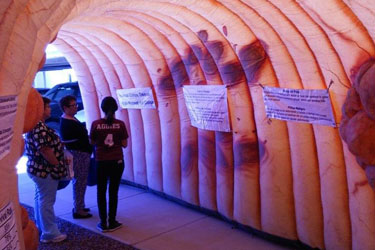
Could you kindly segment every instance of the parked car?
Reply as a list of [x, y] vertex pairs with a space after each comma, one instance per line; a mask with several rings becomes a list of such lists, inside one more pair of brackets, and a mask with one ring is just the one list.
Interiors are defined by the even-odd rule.
[[50, 118], [46, 120], [46, 124], [57, 131], [59, 133], [60, 122], [60, 118], [63, 112], [61, 111], [59, 103], [60, 99], [67, 95], [72, 95], [76, 97], [77, 99], [78, 111], [82, 110], [83, 108], [82, 98], [78, 84], [78, 82], [68, 82], [70, 83], [65, 83], [59, 84], [55, 86], [45, 93], [44, 96], [45, 97], [49, 98], [51, 101], [50, 105], [51, 107], [51, 114]]
[[36, 89], [42, 96], [51, 89], [47, 88], [36, 88]]

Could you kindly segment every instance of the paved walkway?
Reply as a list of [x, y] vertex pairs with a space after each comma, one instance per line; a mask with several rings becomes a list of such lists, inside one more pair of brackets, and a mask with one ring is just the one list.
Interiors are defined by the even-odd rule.
[[[199, 250], [203, 249], [226, 250], [257, 250], [261, 249], [274, 250], [289, 249], [269, 242], [237, 229], [233, 229], [229, 223], [211, 217], [162, 198], [158, 196], [137, 188], [121, 184], [119, 194], [118, 215], [117, 219], [124, 224], [124, 227], [112, 233], [105, 233], [104, 235], [115, 239], [140, 249], [166, 250], [170, 249], [187, 250]], [[73, 219], [71, 214], [72, 208], [72, 187], [70, 183], [67, 188], [58, 191], [55, 207], [55, 212], [58, 217], [99, 233], [95, 226], [99, 220], [96, 199], [96, 187], [88, 187], [86, 195], [86, 206], [90, 208], [94, 216], [92, 218], [79, 220]], [[20, 202], [34, 207], [34, 184], [28, 176], [22, 171], [22, 165], [19, 169], [19, 190]]]

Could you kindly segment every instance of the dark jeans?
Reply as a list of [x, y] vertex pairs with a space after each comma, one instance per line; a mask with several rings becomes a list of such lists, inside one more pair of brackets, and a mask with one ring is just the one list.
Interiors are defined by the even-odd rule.
[[99, 211], [99, 216], [102, 224], [106, 224], [107, 220], [107, 207], [106, 196], [108, 180], [109, 180], [109, 205], [108, 222], [110, 223], [115, 221], [116, 217], [118, 201], [118, 192], [121, 179], [124, 168], [124, 164], [123, 160], [121, 161], [116, 160], [114, 161], [97, 161], [97, 176], [98, 180], [97, 187], [97, 199]]

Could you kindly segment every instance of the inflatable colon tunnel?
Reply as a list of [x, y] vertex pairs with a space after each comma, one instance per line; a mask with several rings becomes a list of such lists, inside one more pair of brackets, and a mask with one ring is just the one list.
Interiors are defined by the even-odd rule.
[[[375, 4], [370, 0], [267, 0], [111, 0], [1, 0], [0, 7], [0, 96], [17, 96], [17, 107], [9, 153], [0, 159], [0, 208], [13, 203], [21, 248], [24, 248], [15, 165], [21, 154], [23, 145], [23, 126], [33, 118], [33, 102], [27, 100], [36, 72], [44, 65], [46, 44], [52, 43], [63, 53], [76, 73], [82, 94], [88, 128], [92, 121], [102, 116], [99, 104], [103, 97], [110, 95], [116, 97], [116, 89], [152, 87], [157, 104], [157, 109], [120, 109], [116, 116], [125, 122], [130, 135], [129, 145], [124, 151], [125, 168], [123, 179], [146, 187], [197, 207], [212, 211], [233, 222], [265, 234], [322, 249], [375, 249], [375, 206], [374, 193], [366, 176], [366, 165], [375, 165], [371, 158], [375, 154], [371, 149], [375, 137], [373, 117], [374, 104]], [[262, 93], [263, 86], [298, 89], [327, 89], [336, 121], [342, 128], [278, 120], [267, 118]], [[187, 85], [227, 85], [230, 132], [222, 132], [199, 129], [191, 125], [182, 89]]]

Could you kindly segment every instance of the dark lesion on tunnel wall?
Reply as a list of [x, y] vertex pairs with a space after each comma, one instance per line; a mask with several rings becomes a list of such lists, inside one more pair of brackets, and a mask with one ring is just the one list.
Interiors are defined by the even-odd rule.
[[237, 61], [231, 61], [219, 67], [219, 71], [221, 72], [222, 79], [224, 84], [228, 86], [236, 85], [236, 84], [241, 82], [245, 82], [246, 78], [241, 64]]
[[263, 162], [269, 159], [269, 155], [268, 150], [266, 146], [267, 142], [267, 140], [262, 141], [260, 138], [258, 141], [258, 143], [259, 157], [261, 162]]
[[224, 52], [224, 44], [220, 41], [215, 40], [207, 42], [205, 44], [208, 50], [209, 50], [212, 57], [215, 61], [216, 61], [220, 60]]
[[[194, 44], [190, 46], [192, 50], [190, 53], [193, 53], [198, 59], [201, 64], [202, 69], [205, 74], [206, 78], [210, 79], [210, 77], [214, 77], [218, 72], [217, 66], [214, 60], [211, 55], [207, 50], [206, 48], [199, 45]], [[193, 56], [189, 56], [190, 58]]]
[[259, 163], [259, 158], [258, 141], [256, 140], [252, 140], [247, 139], [234, 143], [235, 168], [238, 169], [242, 169], [244, 170], [251, 165], [256, 164], [254, 163]]
[[233, 159], [233, 155], [231, 154], [229, 158], [224, 151], [223, 153], [223, 149], [228, 150], [232, 153], [233, 151], [233, 145], [232, 147], [233, 141], [233, 134], [230, 132], [216, 132], [215, 134], [216, 142], [221, 145], [216, 147], [217, 154], [216, 156], [218, 169], [216, 170], [222, 173], [227, 173], [233, 171], [234, 164]]
[[219, 71], [224, 84], [229, 86], [234, 85], [240, 82], [245, 81], [245, 75], [241, 64], [237, 60], [233, 60], [220, 65], [220, 61], [223, 57], [224, 51], [224, 46], [223, 42], [215, 40], [214, 41], [210, 41], [205, 43], [206, 46], [208, 50], [211, 54], [213, 59], [215, 60], [215, 64], [218, 65], [218, 69]]
[[203, 61], [203, 68], [207, 74], [214, 74], [217, 72], [217, 68], [209, 53], [204, 49], [197, 45], [192, 45], [186, 53], [188, 55], [182, 60], [177, 58], [171, 62], [170, 67], [170, 74], [165, 76], [161, 77], [159, 85], [160, 90], [165, 92], [166, 91], [174, 90], [174, 88], [180, 88], [189, 81], [189, 77], [187, 69], [189, 73], [189, 67], [195, 65], [199, 63], [198, 59], [196, 55]]
[[[175, 91], [175, 89], [181, 87], [190, 80], [186, 68], [189, 73], [189, 67], [194, 65], [194, 66], [200, 62], [203, 70], [207, 78], [213, 77], [218, 71], [216, 64], [210, 53], [208, 52], [206, 48], [199, 45], [191, 45], [189, 49], [185, 52], [187, 56], [181, 60], [180, 58], [176, 59], [171, 63], [170, 70], [166, 75], [160, 77], [158, 84], [158, 88], [159, 92], [163, 95], [170, 95], [171, 91]], [[222, 52], [217, 51], [221, 54]], [[158, 73], [162, 72], [160, 70]]]
[[174, 81], [175, 88], [179, 88], [182, 87], [183, 84], [189, 81], [189, 79], [188, 75], [186, 71], [184, 62], [179, 58], [176, 60], [174, 60], [172, 61], [170, 70], [173, 77]]
[[[182, 60], [185, 66], [187, 74], [189, 78], [190, 83], [188, 84], [191, 84], [192, 79], [194, 79], [197, 72], [197, 71], [201, 69], [199, 63], [198, 59], [194, 53], [191, 47], [188, 47], [184, 52], [185, 57], [182, 57]], [[202, 77], [198, 82], [194, 80], [195, 84], [205, 84], [206, 80]]]
[[[208, 34], [206, 30], [202, 30], [198, 32], [198, 36], [205, 45], [209, 53], [207, 52], [213, 60], [209, 61], [202, 66], [206, 69], [211, 69], [216, 68], [215, 74], [219, 70], [222, 80], [225, 85], [233, 85], [240, 82], [245, 80], [245, 76], [241, 64], [237, 61], [233, 61], [227, 62], [223, 64], [220, 64], [220, 60], [222, 59], [224, 52], [224, 45], [222, 41], [216, 40], [208, 41]], [[208, 54], [204, 56], [208, 59]]]
[[199, 158], [204, 164], [207, 168], [213, 171], [215, 171], [216, 161], [216, 156], [215, 158], [216, 152], [216, 148], [214, 132], [212, 131], [205, 131], [204, 133], [199, 135], [198, 142], [199, 140], [199, 145], [198, 149], [200, 146], [203, 150], [199, 150]]
[[199, 63], [198, 59], [194, 53], [191, 47], [189, 47], [185, 50], [184, 54], [187, 55], [183, 57], [182, 60], [186, 70], [187, 75], [190, 81], [189, 85], [193, 81], [196, 83], [194, 84], [202, 85], [206, 83], [206, 79], [203, 77], [200, 78], [199, 81], [195, 81], [198, 79], [195, 79], [195, 75], [197, 72], [197, 71], [201, 69]]
[[[225, 85], [234, 85], [245, 80], [246, 77], [248, 84], [256, 83], [258, 74], [260, 70], [267, 57], [262, 41], [258, 40], [250, 44], [243, 46], [238, 53], [239, 61], [233, 60], [220, 65], [220, 60], [222, 59], [224, 52], [224, 45], [222, 41], [215, 40], [209, 41], [209, 36], [206, 30], [202, 30], [197, 33], [199, 38], [205, 45], [210, 54], [214, 61], [208, 61], [206, 65], [202, 65], [204, 69], [209, 71], [213, 69], [213, 65], [218, 65], [218, 69]], [[203, 55], [206, 57], [208, 55]]]
[[196, 143], [190, 142], [182, 148], [181, 157], [181, 174], [184, 176], [190, 176], [190, 175], [194, 168], [198, 163], [198, 146], [196, 141]]
[[183, 59], [184, 64], [188, 67], [189, 66], [194, 66], [199, 63], [199, 61], [193, 49], [193, 46], [195, 46], [197, 45], [192, 45], [192, 47], [190, 47], [186, 49], [185, 54], [186, 55]]
[[169, 70], [168, 73], [166, 75], [162, 76], [158, 79], [157, 88], [158, 91], [160, 96], [164, 96], [166, 97], [171, 96], [175, 96], [176, 94], [174, 82], [172, 75]]
[[199, 32], [197, 33], [200, 40], [204, 43], [208, 41], [208, 32], [205, 30], [199, 30], [201, 31], [197, 31]]
[[266, 52], [260, 40], [258, 40], [241, 48], [238, 54], [244, 71], [247, 79], [248, 84], [253, 84], [258, 81], [257, 80], [258, 73], [259, 73], [262, 66], [266, 60], [267, 56]]

